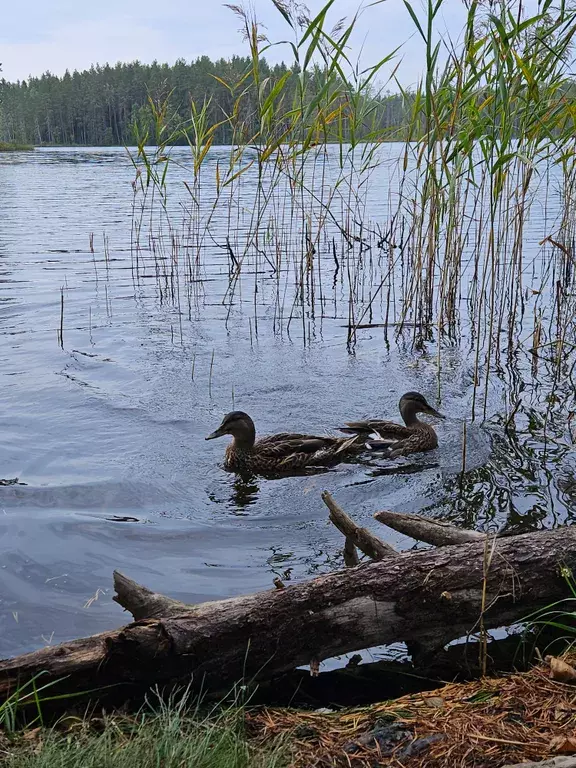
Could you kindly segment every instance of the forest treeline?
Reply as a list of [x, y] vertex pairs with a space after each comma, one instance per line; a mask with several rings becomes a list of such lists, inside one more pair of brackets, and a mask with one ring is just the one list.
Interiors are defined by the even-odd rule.
[[[179, 60], [174, 65], [136, 62], [92, 67], [88, 70], [56, 76], [49, 73], [14, 83], [0, 80], [0, 141], [45, 145], [78, 145], [97, 146], [134, 144], [136, 136], [149, 136], [148, 143], [154, 143], [155, 110], [163, 108], [166, 112], [163, 119], [175, 128], [185, 126], [190, 120], [192, 101], [198, 108], [207, 103], [206, 118], [211, 125], [220, 123], [214, 134], [213, 143], [228, 144], [238, 137], [228, 117], [240, 108], [246, 140], [257, 132], [260, 118], [256, 90], [251, 84], [250, 72], [253, 63], [251, 59], [237, 56], [216, 61], [204, 56], [190, 62]], [[370, 129], [398, 127], [403, 122], [404, 108], [401, 95], [372, 96], [374, 103], [370, 113]], [[259, 76], [268, 83], [268, 91], [284, 78], [283, 97], [287, 103], [296, 95], [297, 77], [283, 64], [271, 65], [261, 59]], [[311, 72], [307, 86], [307, 98], [314, 99], [315, 79]], [[186, 143], [186, 137], [182, 133], [174, 143]]]

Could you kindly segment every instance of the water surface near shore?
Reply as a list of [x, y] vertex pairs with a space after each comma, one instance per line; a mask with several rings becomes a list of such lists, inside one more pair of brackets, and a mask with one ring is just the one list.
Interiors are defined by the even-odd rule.
[[[444, 354], [442, 408], [450, 418], [438, 426], [440, 449], [391, 464], [383, 460], [341, 465], [323, 474], [244, 483], [220, 467], [226, 440], [204, 442], [226, 411], [239, 408], [252, 414], [259, 432], [335, 430], [344, 420], [366, 416], [396, 417], [399, 394], [413, 388], [435, 400], [437, 372], [433, 351], [412, 351], [409, 345], [385, 343], [381, 328], [364, 330], [352, 355], [346, 344], [346, 318], [338, 308], [310, 321], [305, 344], [299, 334], [274, 334], [265, 292], [257, 295], [258, 335], [247, 320], [253, 297], [238, 298], [231, 311], [221, 303], [228, 273], [220, 255], [207, 253], [201, 293], [191, 314], [160, 300], [157, 277], [150, 269], [135, 277], [131, 238], [133, 167], [123, 149], [44, 149], [0, 156], [0, 477], [22, 482], [0, 488], [0, 655], [7, 656], [120, 625], [127, 617], [112, 600], [111, 575], [115, 567], [151, 588], [191, 602], [236, 595], [270, 587], [275, 576], [297, 579], [341, 567], [341, 537], [329, 524], [320, 493], [326, 487], [357, 520], [367, 525], [378, 508], [450, 515], [459, 522], [483, 528], [523, 520], [530, 526], [552, 525], [571, 517], [573, 488], [571, 451], [548, 444], [546, 460], [540, 439], [528, 430], [511, 440], [497, 418], [503, 410], [502, 388], [495, 384], [488, 399], [488, 423], [467, 426], [466, 476], [461, 481], [463, 418], [469, 415], [471, 363], [468, 350], [455, 347]], [[381, 528], [380, 534], [402, 549], [414, 543]], [[388, 182], [384, 165], [375, 184], [375, 199]], [[535, 386], [530, 405], [537, 411], [546, 407]], [[64, 300], [63, 340], [59, 340], [61, 296]], [[464, 482], [465, 505], [455, 503]]]

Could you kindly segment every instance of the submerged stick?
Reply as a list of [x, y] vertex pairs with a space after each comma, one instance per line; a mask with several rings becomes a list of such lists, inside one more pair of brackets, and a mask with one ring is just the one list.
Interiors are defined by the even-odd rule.
[[211, 358], [209, 374], [209, 395], [211, 398], [212, 394], [212, 377], [214, 362], [215, 349], [213, 349]]
[[351, 560], [350, 546], [352, 545], [356, 547], [373, 560], [381, 560], [386, 557], [398, 555], [394, 548], [382, 541], [368, 530], [359, 526], [345, 513], [328, 492], [324, 491], [321, 496], [330, 512], [330, 520], [346, 538], [345, 553], [345, 563], [347, 556]]
[[64, 330], [64, 286], [61, 287], [60, 308], [60, 321], [59, 328], [57, 333], [57, 337], [59, 345], [63, 350], [64, 346], [64, 340], [63, 336]]
[[379, 522], [399, 532], [421, 541], [437, 546], [444, 546], [485, 540], [485, 534], [477, 531], [462, 529], [448, 523], [423, 517], [419, 515], [386, 511], [375, 512], [374, 518]]
[[343, 552], [344, 562], [347, 567], [353, 567], [358, 566], [360, 562], [358, 554], [357, 549], [353, 541], [348, 537], [346, 537]]

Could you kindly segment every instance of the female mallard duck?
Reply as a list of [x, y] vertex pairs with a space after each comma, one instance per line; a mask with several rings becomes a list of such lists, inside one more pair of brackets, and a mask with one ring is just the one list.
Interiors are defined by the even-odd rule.
[[361, 434], [350, 438], [283, 433], [256, 439], [255, 423], [247, 413], [235, 411], [225, 415], [220, 426], [204, 439], [209, 440], [228, 434], [232, 435], [233, 440], [226, 449], [224, 465], [227, 470], [260, 473], [288, 472], [308, 468], [336, 464], [349, 455], [362, 451], [364, 438]]
[[378, 433], [383, 441], [371, 441], [367, 444], [373, 449], [386, 448], [390, 449], [389, 458], [435, 449], [438, 445], [438, 440], [434, 428], [429, 424], [418, 419], [418, 413], [426, 413], [442, 419], [446, 418], [430, 405], [422, 395], [416, 392], [408, 392], [402, 396], [399, 402], [399, 408], [405, 426], [390, 421], [372, 420], [353, 422], [348, 423], [341, 431], [367, 436], [371, 433]]

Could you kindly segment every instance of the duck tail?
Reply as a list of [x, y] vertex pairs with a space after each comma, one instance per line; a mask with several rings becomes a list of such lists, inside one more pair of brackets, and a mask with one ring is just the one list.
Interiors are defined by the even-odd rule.
[[342, 453], [347, 451], [354, 447], [358, 448], [364, 444], [364, 438], [360, 435], [354, 433], [353, 437], [347, 439], [343, 439], [336, 451], [336, 454]]
[[376, 451], [385, 451], [389, 453], [391, 449], [394, 444], [394, 441], [376, 440], [370, 440], [366, 442], [366, 447], [371, 450]]
[[339, 431], [348, 434], [357, 435], [368, 436], [373, 433], [373, 428], [369, 425], [364, 422], [351, 422], [342, 427], [337, 428]]

